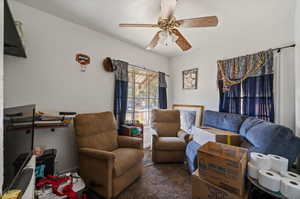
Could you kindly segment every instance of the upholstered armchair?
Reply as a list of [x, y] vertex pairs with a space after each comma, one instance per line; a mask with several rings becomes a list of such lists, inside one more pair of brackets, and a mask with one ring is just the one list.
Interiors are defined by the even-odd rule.
[[152, 161], [156, 163], [165, 163], [180, 162], [184, 162], [185, 158], [185, 149], [188, 142], [190, 141], [191, 137], [188, 133], [180, 129], [180, 114], [179, 110], [160, 110], [156, 109], [152, 111], [151, 126], [156, 132], [153, 136], [152, 145]]
[[143, 164], [143, 160], [142, 139], [123, 136], [118, 136], [116, 122], [112, 113], [110, 112], [102, 112], [104, 113], [84, 114], [80, 114], [75, 117], [74, 124], [76, 137], [79, 153], [79, 160], [80, 174], [89, 188], [105, 198], [109, 199], [116, 196], [129, 185], [135, 181], [142, 174]]

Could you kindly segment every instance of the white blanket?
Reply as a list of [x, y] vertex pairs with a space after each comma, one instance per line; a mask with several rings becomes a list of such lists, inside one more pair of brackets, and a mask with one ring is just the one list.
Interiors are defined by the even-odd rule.
[[201, 145], [203, 145], [210, 141], [211, 141], [215, 142], [216, 140], [216, 135], [210, 132], [205, 130], [206, 129], [202, 129], [195, 127], [193, 127], [191, 133], [193, 136], [193, 141], [194, 141], [200, 144]]

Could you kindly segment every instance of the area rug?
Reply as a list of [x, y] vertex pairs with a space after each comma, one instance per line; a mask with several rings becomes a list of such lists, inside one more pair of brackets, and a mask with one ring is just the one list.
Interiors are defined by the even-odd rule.
[[[191, 189], [192, 189], [190, 176], [185, 168], [184, 164], [153, 164], [151, 160], [151, 150], [145, 150], [144, 162], [145, 166], [144, 171], [142, 176], [120, 194], [116, 199], [191, 199]], [[102, 199], [102, 198], [92, 193], [89, 193], [89, 199]]]

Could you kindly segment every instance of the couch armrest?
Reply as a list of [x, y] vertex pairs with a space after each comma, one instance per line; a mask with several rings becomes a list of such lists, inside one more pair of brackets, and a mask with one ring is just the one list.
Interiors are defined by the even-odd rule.
[[83, 155], [89, 156], [89, 157], [101, 160], [113, 160], [115, 159], [115, 155], [111, 152], [89, 148], [80, 148], [79, 151], [80, 154]]
[[118, 142], [120, 147], [124, 147], [133, 148], [142, 149], [143, 147], [143, 143], [141, 138], [132, 137], [126, 136], [118, 136]]
[[192, 139], [192, 135], [183, 130], [181, 130], [177, 133], [177, 137], [183, 140], [187, 143], [191, 141]]
[[115, 155], [111, 152], [100, 150], [89, 148], [79, 148], [79, 158], [80, 176], [84, 179], [87, 186], [95, 188], [100, 188], [107, 199], [108, 198], [112, 198], [113, 192], [112, 188], [113, 180], [113, 172], [115, 161]]
[[154, 153], [156, 152], [154, 152], [155, 150], [156, 146], [155, 148], [157, 141], [158, 143], [159, 136], [155, 130], [154, 129], [152, 136], [152, 151], [153, 149], [152, 156], [153, 154]]

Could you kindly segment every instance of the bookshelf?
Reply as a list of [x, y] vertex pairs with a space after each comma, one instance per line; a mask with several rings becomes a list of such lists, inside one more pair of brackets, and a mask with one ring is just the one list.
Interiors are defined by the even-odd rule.
[[[68, 128], [76, 114], [72, 112], [71, 115], [65, 115], [66, 112], [61, 112], [65, 114], [63, 116], [61, 113], [53, 115], [47, 114], [41, 112], [37, 112], [35, 115], [34, 122], [34, 128], [37, 129], [50, 129], [52, 132], [56, 130], [54, 129], [61, 128]], [[10, 128], [14, 130], [27, 130], [32, 129], [33, 121], [32, 122], [32, 117], [30, 118], [25, 115], [21, 115], [23, 116], [18, 116], [11, 118], [8, 119], [9, 123], [8, 128]]]

